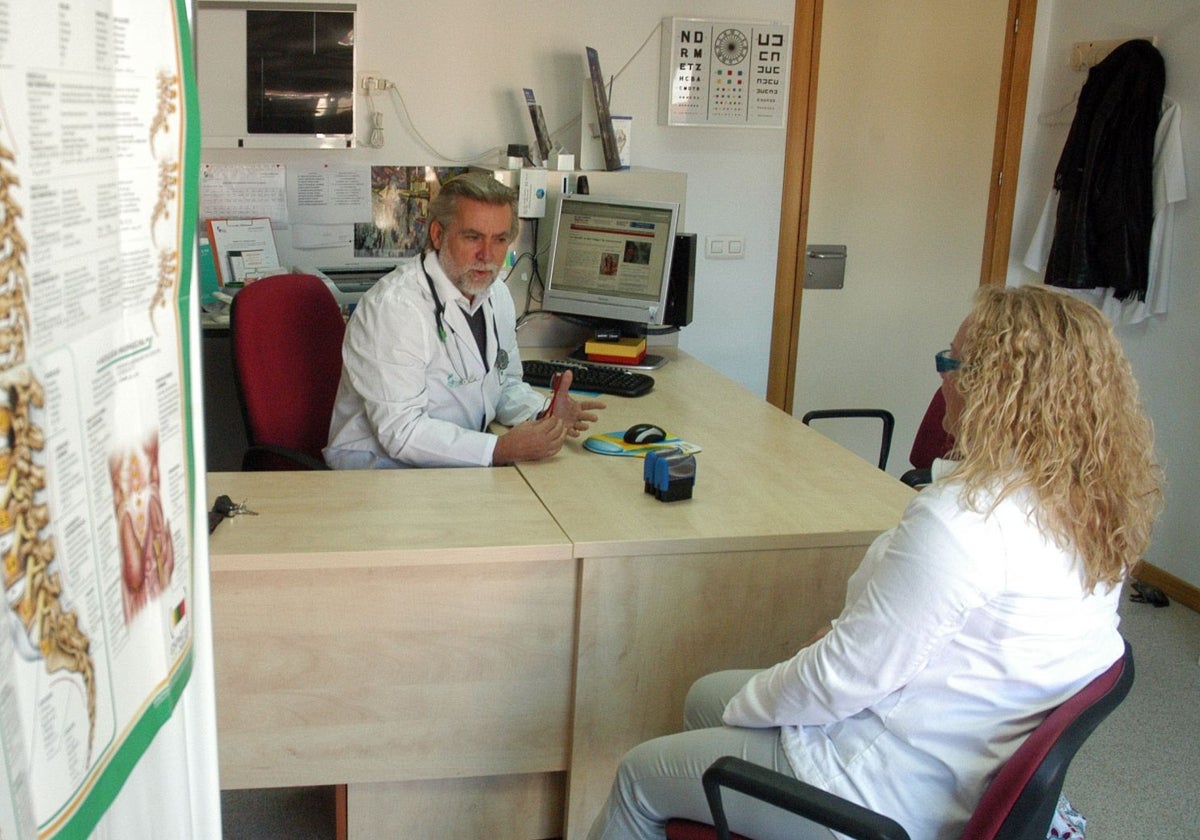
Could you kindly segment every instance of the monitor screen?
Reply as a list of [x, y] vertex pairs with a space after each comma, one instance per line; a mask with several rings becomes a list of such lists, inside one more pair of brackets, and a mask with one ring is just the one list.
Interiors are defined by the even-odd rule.
[[593, 195], [563, 195], [556, 211], [543, 306], [548, 311], [577, 315], [603, 321], [617, 321], [651, 325], [663, 325], [679, 208], [678, 203], [610, 198]]

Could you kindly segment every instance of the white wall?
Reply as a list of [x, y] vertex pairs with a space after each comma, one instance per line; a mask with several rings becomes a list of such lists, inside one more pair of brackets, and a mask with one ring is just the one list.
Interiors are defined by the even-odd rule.
[[[700, 235], [735, 234], [746, 238], [746, 258], [738, 261], [698, 260], [694, 322], [680, 336], [679, 345], [759, 394], [765, 395], [785, 136], [785, 129], [669, 128], [658, 124], [660, 21], [670, 16], [791, 22], [794, 8], [791, 0], [748, 0], [734, 6], [717, 2], [672, 3], [661, 0], [617, 0], [588, 4], [525, 0], [450, 0], [440, 3], [395, 3], [390, 0], [358, 0], [357, 43], [359, 69], [396, 82], [417, 130], [439, 154], [427, 150], [401, 118], [393, 100], [380, 98], [386, 145], [380, 150], [363, 147], [335, 152], [206, 149], [204, 160], [221, 163], [346, 161], [407, 165], [461, 163], [486, 155], [486, 164], [496, 163], [495, 150], [512, 142], [533, 143], [532, 131], [521, 88], [533, 87], [552, 133], [569, 149], [578, 147], [585, 46], [597, 48], [605, 75], [615, 75], [629, 62], [613, 87], [612, 112], [633, 115], [633, 165], [686, 172], [688, 177], [686, 215], [688, 231]], [[205, 43], [202, 11], [199, 36], [201, 67], [226, 46]], [[239, 101], [222, 101], [210, 90], [201, 107], [240, 109]], [[359, 137], [367, 137], [367, 117], [360, 97]]]
[[1180, 103], [1183, 116], [1183, 140], [1190, 199], [1177, 206], [1169, 313], [1139, 325], [1117, 328], [1140, 383], [1143, 399], [1154, 421], [1158, 445], [1167, 475], [1167, 506], [1146, 559], [1192, 584], [1200, 585], [1200, 529], [1197, 524], [1196, 502], [1200, 497], [1200, 295], [1200, 239], [1195, 235], [1200, 219], [1200, 8], [1194, 0], [1052, 0], [1040, 3], [1022, 160], [1022, 167], [1009, 274], [1010, 282], [1036, 282], [1041, 279], [1020, 265], [1064, 143], [1073, 108], [1060, 117], [1057, 112], [1081, 87], [1087, 74], [1069, 69], [1070, 45], [1077, 41], [1154, 35], [1166, 61], [1166, 95]]

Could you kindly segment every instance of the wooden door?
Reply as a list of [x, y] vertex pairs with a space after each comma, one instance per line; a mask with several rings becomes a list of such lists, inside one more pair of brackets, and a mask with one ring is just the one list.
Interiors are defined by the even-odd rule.
[[[792, 76], [782, 194], [780, 230], [767, 390], [767, 401], [790, 413], [795, 395], [799, 327], [803, 292], [811, 178], [823, 0], [796, 0], [793, 28]], [[1006, 274], [1028, 80], [1036, 0], [1010, 0], [1007, 14], [991, 176], [979, 283], [1003, 283]]]

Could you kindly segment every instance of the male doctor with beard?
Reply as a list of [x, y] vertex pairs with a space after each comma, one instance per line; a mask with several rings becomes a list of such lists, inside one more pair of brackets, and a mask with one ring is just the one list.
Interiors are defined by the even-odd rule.
[[[343, 346], [343, 366], [324, 459], [334, 469], [501, 465], [545, 459], [557, 453], [568, 436], [576, 437], [594, 421], [603, 402], [558, 400], [552, 413], [537, 419], [548, 400], [524, 382], [516, 337], [514, 304], [506, 285], [495, 281], [518, 231], [517, 194], [484, 172], [470, 172], [447, 181], [430, 204], [428, 234], [424, 253], [408, 260], [380, 280], [364, 296], [349, 320]], [[493, 420], [512, 428], [498, 436], [487, 431]]]

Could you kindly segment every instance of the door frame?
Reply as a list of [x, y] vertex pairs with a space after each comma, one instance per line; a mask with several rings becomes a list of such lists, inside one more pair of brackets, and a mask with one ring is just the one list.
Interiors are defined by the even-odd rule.
[[[766, 400], [789, 414], [793, 408], [806, 253], [821, 27], [824, 0], [795, 0], [790, 96], [788, 110], [775, 288]], [[1037, 0], [1009, 0], [990, 184], [979, 285], [1003, 284], [1006, 279], [1030, 67]]]

